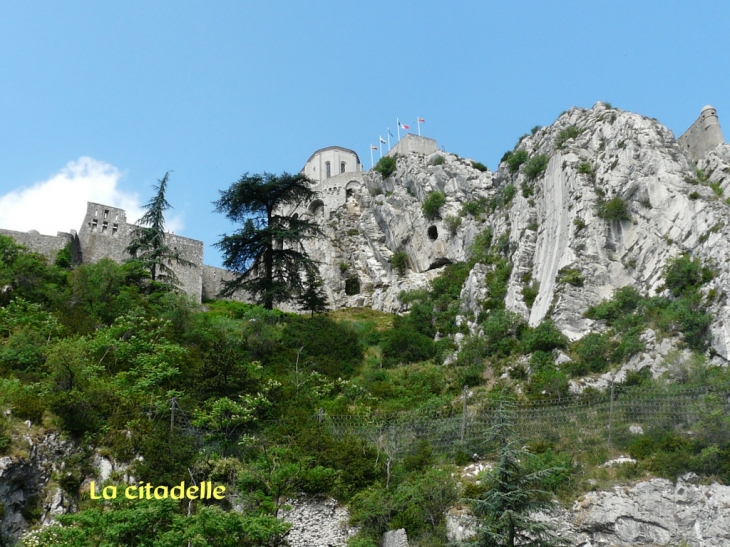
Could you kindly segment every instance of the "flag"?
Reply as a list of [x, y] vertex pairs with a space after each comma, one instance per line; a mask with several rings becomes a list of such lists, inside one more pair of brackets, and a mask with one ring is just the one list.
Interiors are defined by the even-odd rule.
[[399, 126], [404, 129], [407, 130], [409, 129], [409, 126], [401, 123], [399, 122], [398, 121]]
[[390, 131], [388, 128], [388, 133], [391, 137], [395, 136]]
[[418, 122], [421, 123], [425, 123], [425, 119], [421, 118], [418, 118]]
[[382, 138], [382, 135], [380, 138], [380, 142], [383, 143], [387, 143], [387, 141], [386, 140]]
[[378, 147], [377, 146], [371, 145], [371, 149], [376, 150], [378, 150]]

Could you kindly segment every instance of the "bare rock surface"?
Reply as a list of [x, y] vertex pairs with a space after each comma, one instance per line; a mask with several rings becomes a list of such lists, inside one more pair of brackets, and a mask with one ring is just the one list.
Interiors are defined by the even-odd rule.
[[291, 547], [308, 547], [317, 546], [338, 547], [346, 545], [348, 538], [357, 533], [357, 528], [349, 527], [349, 510], [332, 498], [318, 499], [299, 498], [287, 500], [288, 509], [282, 509], [278, 516], [292, 525], [287, 538]]

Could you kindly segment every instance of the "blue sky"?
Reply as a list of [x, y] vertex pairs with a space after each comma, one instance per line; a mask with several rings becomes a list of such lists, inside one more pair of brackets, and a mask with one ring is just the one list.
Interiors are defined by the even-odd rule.
[[427, 119], [421, 134], [434, 138], [445, 150], [478, 160], [495, 169], [500, 156], [534, 125], [548, 125], [570, 106], [589, 107], [599, 100], [657, 119], [680, 136], [707, 103], [716, 107], [728, 139], [730, 135], [730, 5], [726, 2], [471, 1], [439, 2], [429, 0], [380, 2], [290, 1], [131, 1], [118, 2], [6, 0], [0, 7], [0, 227], [53, 233], [79, 227], [87, 198], [127, 207], [132, 221], [151, 194], [151, 185], [170, 169], [171, 226], [177, 233], [205, 241], [207, 263], [219, 265], [221, 258], [211, 244], [235, 227], [211, 210], [219, 192], [245, 173], [299, 171], [313, 150], [335, 144], [356, 150], [367, 169], [370, 165], [369, 145], [396, 128], [396, 117], [413, 126], [417, 116]]

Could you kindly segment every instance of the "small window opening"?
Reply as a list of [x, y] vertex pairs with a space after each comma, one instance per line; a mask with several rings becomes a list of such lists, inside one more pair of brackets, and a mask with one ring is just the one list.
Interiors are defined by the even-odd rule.
[[341, 162], [341, 168], [340, 173], [345, 173], [346, 166], [346, 162], [342, 161], [344, 162]]
[[434, 225], [433, 225], [428, 228], [427, 232], [428, 236], [431, 240], [436, 240], [438, 237], [438, 231], [436, 226]]
[[116, 234], [118, 230], [118, 224], [114, 223], [112, 227], [112, 235], [116, 235]]
[[105, 210], [104, 213], [104, 219], [108, 218], [109, 210]]
[[104, 232], [106, 231], [108, 227], [108, 223], [107, 221], [103, 221], [102, 226], [102, 230], [100, 231]]
[[95, 231], [97, 227], [97, 220], [96, 218], [92, 220], [91, 228], [93, 232], [94, 231]]
[[331, 175], [331, 165], [329, 161], [325, 163], [326, 169], [326, 176], [328, 179]]

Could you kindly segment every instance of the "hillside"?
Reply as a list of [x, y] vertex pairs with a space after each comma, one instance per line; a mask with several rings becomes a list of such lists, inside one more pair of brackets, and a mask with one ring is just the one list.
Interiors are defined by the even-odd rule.
[[[592, 109], [572, 108], [547, 128], [535, 128], [505, 155], [496, 171], [448, 152], [396, 154], [347, 190], [343, 205], [330, 209], [301, 206], [318, 222], [324, 235], [305, 244], [318, 262], [333, 311], [310, 317], [220, 299], [199, 304], [168, 286], [152, 282], [139, 264], [104, 261], [74, 266], [60, 254], [54, 262], [0, 236], [0, 544], [47, 545], [130, 545], [143, 536], [153, 545], [340, 545], [376, 547], [385, 533], [404, 528], [412, 547], [440, 546], [468, 536], [474, 502], [486, 496], [499, 451], [490, 433], [499, 408], [510, 406], [526, 469], [544, 478], [540, 485], [556, 508], [547, 516], [575, 545], [726, 544], [730, 474], [730, 312], [727, 293], [730, 288], [730, 146], [721, 144], [694, 163], [660, 123], [598, 102]], [[95, 497], [93, 493], [143, 491], [142, 485], [178, 486], [183, 481], [197, 489], [208, 483], [225, 488], [221, 497], [195, 500]]]

